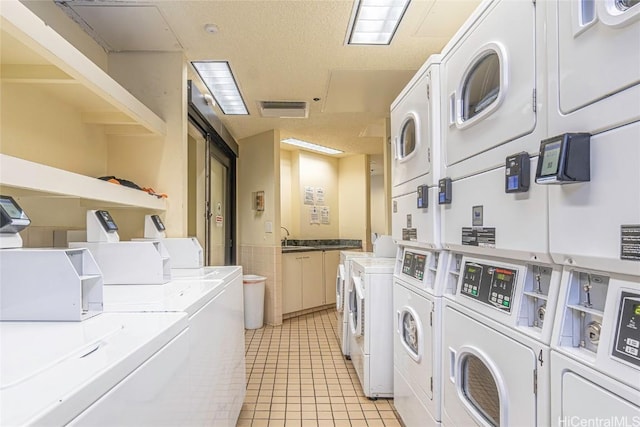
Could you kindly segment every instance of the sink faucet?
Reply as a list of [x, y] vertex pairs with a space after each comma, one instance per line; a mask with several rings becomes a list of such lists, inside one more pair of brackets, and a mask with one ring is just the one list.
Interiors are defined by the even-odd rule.
[[285, 235], [283, 246], [287, 247], [287, 236], [290, 236], [289, 230], [286, 227], [282, 226], [280, 228], [285, 230], [286, 232], [286, 237]]

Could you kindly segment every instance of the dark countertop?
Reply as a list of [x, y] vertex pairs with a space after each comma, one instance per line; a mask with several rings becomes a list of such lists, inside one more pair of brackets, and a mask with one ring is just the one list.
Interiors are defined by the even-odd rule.
[[361, 246], [339, 245], [319, 245], [315, 246], [282, 246], [282, 253], [302, 252], [315, 251], [342, 250], [356, 250], [361, 249]]
[[360, 240], [335, 239], [317, 240], [296, 240], [292, 239], [287, 241], [287, 246], [282, 245], [282, 253], [317, 251], [344, 250], [355, 250], [362, 249], [362, 244]]

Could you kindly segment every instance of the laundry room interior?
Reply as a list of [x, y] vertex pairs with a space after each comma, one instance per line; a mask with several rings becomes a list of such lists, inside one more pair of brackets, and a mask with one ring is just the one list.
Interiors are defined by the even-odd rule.
[[217, 427], [640, 426], [640, 0], [0, 0], [0, 426], [212, 426]]

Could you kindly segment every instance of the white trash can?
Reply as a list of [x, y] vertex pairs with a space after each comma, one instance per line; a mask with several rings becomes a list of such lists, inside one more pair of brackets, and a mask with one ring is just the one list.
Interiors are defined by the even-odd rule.
[[243, 275], [244, 313], [245, 329], [258, 329], [263, 327], [264, 321], [264, 297], [266, 277], [255, 275]]

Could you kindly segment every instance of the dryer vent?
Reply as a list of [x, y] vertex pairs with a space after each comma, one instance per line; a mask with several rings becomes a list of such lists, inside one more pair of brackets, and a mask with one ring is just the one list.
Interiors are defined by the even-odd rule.
[[301, 101], [258, 101], [261, 116], [269, 118], [308, 118], [308, 106], [307, 102]]

